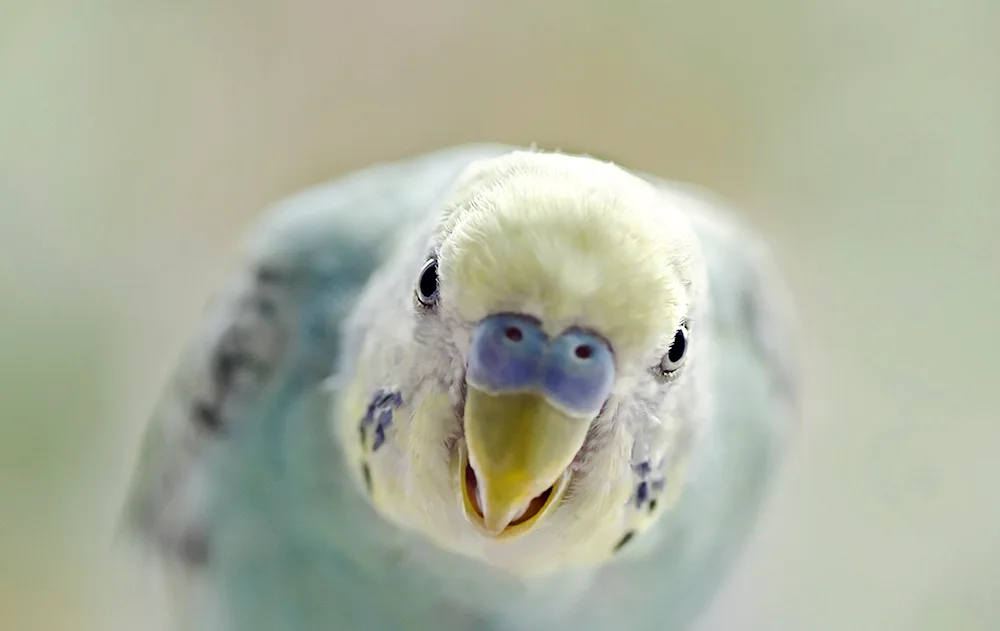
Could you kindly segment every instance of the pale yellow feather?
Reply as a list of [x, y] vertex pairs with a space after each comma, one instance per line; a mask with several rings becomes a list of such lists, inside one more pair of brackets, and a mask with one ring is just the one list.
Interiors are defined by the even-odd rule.
[[515, 311], [537, 316], [552, 335], [572, 325], [596, 330], [613, 342], [618, 363], [625, 365], [671, 341], [691, 285], [701, 267], [690, 263], [698, 254], [691, 229], [680, 213], [668, 207], [662, 194], [650, 184], [610, 163], [569, 155], [520, 151], [470, 166], [443, 210], [440, 236], [442, 240], [440, 268], [444, 301], [455, 305], [465, 321], [473, 322], [495, 311]]
[[[536, 316], [550, 335], [572, 327], [587, 328], [607, 338], [614, 350], [617, 369], [616, 392], [627, 392], [666, 350], [705, 278], [695, 237], [682, 213], [652, 185], [612, 164], [570, 155], [521, 151], [471, 164], [457, 181], [438, 218], [435, 242], [439, 244], [440, 303], [470, 325], [495, 312], [517, 312]], [[526, 537], [502, 540], [487, 538], [467, 522], [460, 508], [461, 490], [452, 473], [455, 440], [461, 428], [448, 394], [427, 381], [400, 409], [385, 447], [366, 457], [357, 441], [357, 425], [371, 392], [384, 384], [371, 382], [363, 365], [342, 398], [340, 436], [357, 462], [368, 462], [373, 479], [372, 502], [383, 515], [403, 527], [418, 530], [443, 547], [525, 575], [606, 561], [625, 532], [640, 530], [672, 503], [666, 496], [655, 513], [639, 516], [626, 508], [635, 483], [628, 461], [634, 438], [623, 424], [614, 424], [600, 437], [601, 447], [589, 455], [586, 475], [577, 479], [563, 505]], [[673, 430], [672, 419], [665, 415], [661, 426], [666, 441]], [[400, 367], [421, 358], [391, 359]], [[362, 351], [365, 361], [389, 361]]]

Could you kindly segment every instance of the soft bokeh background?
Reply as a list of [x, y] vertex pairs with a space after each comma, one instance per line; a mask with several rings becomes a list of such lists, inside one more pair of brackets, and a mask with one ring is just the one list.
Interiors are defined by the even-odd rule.
[[1000, 628], [1000, 424], [997, 310], [1000, 293], [1000, 4], [993, 0], [883, 0], [700, 2], [617, 0], [236, 1], [2, 1], [0, 17], [0, 627], [24, 630], [157, 629], [158, 604], [108, 562], [116, 514], [142, 424], [204, 301], [230, 265], [239, 237], [266, 202], [358, 166], [462, 141], [494, 140], [584, 151], [715, 189], [735, 200], [770, 237], [801, 303], [815, 409], [747, 560], [704, 625], [710, 630], [983, 630]]

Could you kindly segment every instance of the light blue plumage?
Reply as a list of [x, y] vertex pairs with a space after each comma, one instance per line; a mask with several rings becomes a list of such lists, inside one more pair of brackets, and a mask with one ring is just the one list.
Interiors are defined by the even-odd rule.
[[[749, 532], [799, 413], [797, 361], [785, 291], [760, 240], [704, 194], [643, 175], [647, 183], [597, 160], [523, 152], [495, 144], [454, 148], [364, 170], [276, 204], [254, 231], [232, 280], [210, 304], [150, 422], [125, 512], [126, 530], [161, 560], [176, 589], [177, 628], [204, 631], [383, 629], [473, 631], [624, 629], [674, 631], [687, 628], [719, 586]], [[635, 222], [635, 253], [602, 248], [592, 240], [625, 233], [599, 223], [646, 194], [669, 210], [662, 228]], [[490, 204], [517, 204], [549, 167], [562, 183], [539, 194], [539, 209], [497, 214], [511, 223], [493, 225]], [[594, 186], [584, 201], [602, 197], [605, 177], [611, 197], [590, 215], [557, 210], [582, 205], [573, 191]], [[640, 259], [646, 231], [667, 235], [654, 244], [672, 257], [670, 266]], [[486, 301], [537, 290], [538, 298], [508, 311]], [[516, 408], [535, 420], [514, 431], [496, 421]], [[580, 285], [565, 293], [544, 285], [553, 269]], [[429, 261], [441, 266], [440, 286], [419, 286]], [[574, 295], [594, 296], [604, 307], [575, 310]], [[551, 484], [537, 516], [525, 499]], [[677, 331], [690, 346], [690, 357], [675, 363]], [[562, 251], [586, 255], [578, 261], [549, 256]], [[505, 269], [530, 271], [503, 279], [497, 265]]]

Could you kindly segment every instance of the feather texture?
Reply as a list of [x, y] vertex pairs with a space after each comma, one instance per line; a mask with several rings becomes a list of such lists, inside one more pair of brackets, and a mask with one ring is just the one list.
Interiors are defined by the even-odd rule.
[[696, 392], [711, 404], [709, 419], [687, 466], [686, 482], [671, 510], [659, 512], [642, 537], [627, 531], [614, 559], [599, 567], [524, 580], [443, 550], [419, 534], [380, 518], [365, 493], [372, 473], [360, 466], [359, 441], [334, 417], [331, 433], [331, 410], [364, 409], [366, 393], [345, 391], [342, 376], [362, 372], [363, 336], [355, 334], [373, 312], [375, 288], [409, 285], [417, 271], [382, 267], [401, 248], [421, 249], [437, 223], [427, 218], [441, 208], [455, 186], [477, 186], [475, 172], [458, 182], [468, 164], [512, 151], [508, 146], [464, 146], [365, 170], [289, 198], [272, 209], [254, 232], [231, 283], [214, 298], [150, 421], [123, 518], [127, 532], [182, 576], [178, 607], [188, 611], [178, 628], [211, 631], [362, 629], [518, 630], [523, 629], [684, 629], [704, 607], [748, 534], [799, 411], [798, 366], [788, 299], [764, 243], [706, 194], [644, 175], [664, 202], [679, 207], [692, 229], [707, 267], [709, 309], [698, 325], [710, 371]]

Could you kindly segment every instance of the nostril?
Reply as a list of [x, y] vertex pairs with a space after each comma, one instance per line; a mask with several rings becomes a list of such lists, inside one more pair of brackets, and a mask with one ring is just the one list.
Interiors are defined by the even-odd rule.
[[593, 349], [587, 345], [580, 345], [575, 348], [575, 356], [580, 359], [587, 359], [591, 357], [593, 353]]
[[504, 334], [507, 339], [514, 342], [520, 342], [523, 338], [523, 333], [518, 327], [510, 326], [505, 329]]

